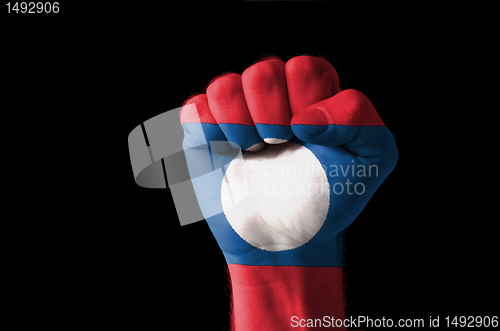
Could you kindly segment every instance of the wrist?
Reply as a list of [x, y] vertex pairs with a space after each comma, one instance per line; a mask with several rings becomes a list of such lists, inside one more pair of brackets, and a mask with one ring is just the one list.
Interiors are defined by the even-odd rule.
[[[301, 320], [318, 319], [322, 321], [325, 316], [341, 319], [345, 319], [345, 308], [343, 278], [343, 269], [339, 267], [311, 267], [289, 266], [253, 266], [234, 264], [229, 264], [228, 267], [231, 279], [232, 295], [232, 322], [234, 331], [243, 331], [254, 330], [265, 331], [287, 330], [297, 327], [301, 329], [314, 329], [314, 327], [307, 327], [305, 323], [297, 323]], [[321, 322], [316, 325], [319, 330]]]

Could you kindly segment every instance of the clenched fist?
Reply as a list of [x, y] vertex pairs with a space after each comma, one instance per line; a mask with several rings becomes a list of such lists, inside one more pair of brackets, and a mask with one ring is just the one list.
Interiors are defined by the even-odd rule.
[[[238, 330], [289, 330], [296, 326], [312, 329], [322, 325], [313, 325], [307, 321], [333, 315], [341, 320], [344, 314], [340, 250], [335, 237], [356, 218], [381, 183], [393, 169], [397, 160], [397, 148], [393, 137], [366, 96], [355, 90], [340, 90], [336, 71], [325, 59], [309, 56], [297, 56], [285, 63], [279, 58], [266, 58], [249, 67], [241, 74], [232, 73], [219, 76], [210, 83], [205, 94], [197, 95], [186, 102], [181, 112], [181, 121], [185, 134], [183, 146], [197, 199], [208, 224], [227, 260], [233, 292], [233, 329]], [[206, 168], [215, 170], [206, 175]]]

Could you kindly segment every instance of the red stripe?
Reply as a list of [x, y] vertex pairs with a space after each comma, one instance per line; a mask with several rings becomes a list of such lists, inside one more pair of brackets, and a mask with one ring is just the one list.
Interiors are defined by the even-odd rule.
[[[232, 319], [234, 331], [248, 331], [252, 330], [265, 331], [294, 330], [292, 317], [297, 316], [296, 320], [305, 319], [321, 319], [332, 316], [336, 319], [345, 319], [345, 307], [343, 277], [343, 269], [338, 267], [311, 267], [289, 266], [253, 266], [229, 264], [228, 268], [231, 276], [233, 314]], [[296, 328], [302, 330], [320, 330], [324, 328], [318, 325], [315, 327]], [[336, 330], [346, 330], [341, 327]]]
[[225, 75], [217, 79], [210, 84], [207, 89], [208, 104], [215, 119], [220, 123], [233, 123], [253, 126], [254, 124], [248, 110], [243, 90], [241, 79], [241, 75], [232, 73]]
[[366, 96], [357, 90], [349, 89], [341, 92], [332, 97], [314, 104], [307, 108], [299, 114], [292, 118], [292, 124], [321, 125], [328, 125], [333, 124], [337, 125], [358, 126], [384, 126], [383, 122], [372, 104]]
[[291, 59], [286, 63], [285, 68], [287, 88], [291, 113], [292, 116], [296, 115], [307, 107], [321, 100], [331, 97], [340, 91], [339, 84], [339, 79], [336, 71], [330, 63], [323, 59], [311, 56], [298, 56]]
[[272, 58], [268, 58], [257, 63], [246, 69], [242, 75], [242, 84], [248, 108], [254, 122], [257, 123], [289, 126], [291, 117], [289, 108], [285, 77], [285, 63], [280, 59]]
[[206, 94], [200, 94], [193, 96], [185, 102], [180, 112], [180, 120], [182, 126], [185, 122], [200, 123], [206, 123], [217, 124], [209, 108]]

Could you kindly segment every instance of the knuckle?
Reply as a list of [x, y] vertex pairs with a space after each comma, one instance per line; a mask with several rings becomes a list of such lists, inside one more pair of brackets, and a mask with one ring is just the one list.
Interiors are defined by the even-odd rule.
[[212, 80], [206, 90], [208, 98], [214, 100], [218, 100], [227, 99], [241, 92], [242, 88], [241, 75], [234, 73], [227, 73], [220, 75], [213, 80]]

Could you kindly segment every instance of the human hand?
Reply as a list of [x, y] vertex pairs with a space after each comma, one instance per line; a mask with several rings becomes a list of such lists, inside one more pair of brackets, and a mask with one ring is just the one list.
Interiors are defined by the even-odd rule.
[[[209, 84], [205, 94], [198, 95], [188, 100], [180, 113], [185, 135], [183, 144], [191, 177], [199, 180], [192, 180], [199, 204], [209, 226], [226, 258], [233, 283], [234, 301], [238, 291], [245, 294], [245, 299], [234, 306], [234, 317], [240, 327], [252, 323], [261, 330], [265, 327], [283, 329], [284, 319], [291, 314], [316, 315], [328, 308], [338, 310], [339, 301], [331, 298], [342, 294], [330, 295], [319, 301], [308, 296], [323, 291], [330, 294], [340, 291], [337, 280], [331, 287], [325, 284], [325, 278], [338, 278], [337, 268], [342, 267], [342, 259], [336, 238], [360, 213], [378, 187], [395, 166], [398, 154], [394, 138], [381, 120], [372, 104], [362, 93], [355, 90], [339, 90], [337, 72], [325, 59], [308, 56], [297, 56], [285, 63], [277, 58], [265, 59], [246, 69], [242, 75], [232, 73], [218, 77]], [[260, 310], [262, 300], [267, 301], [265, 311], [276, 309], [277, 302], [298, 300], [289, 291], [281, 290], [276, 293], [276, 280], [301, 289], [301, 307], [273, 313], [275, 324], [258, 323], [244, 312], [254, 309]], [[262, 283], [273, 282], [271, 299], [246, 291]], [[212, 172], [210, 176], [197, 177], [208, 167], [214, 168], [224, 166], [225, 171]], [[228, 143], [237, 144], [244, 152], [238, 156]], [[245, 284], [235, 288], [235, 279]], [[273, 268], [270, 276], [269, 266], [278, 266], [282, 268]], [[248, 304], [248, 297], [252, 297], [253, 303]]]

